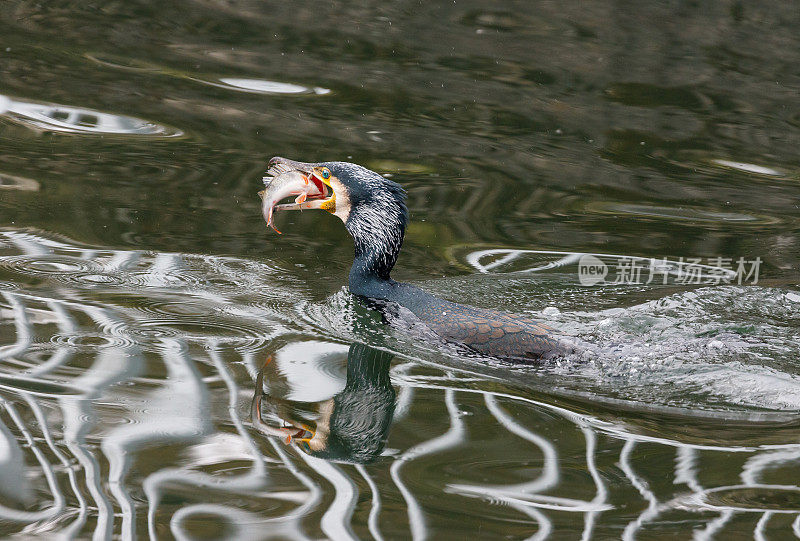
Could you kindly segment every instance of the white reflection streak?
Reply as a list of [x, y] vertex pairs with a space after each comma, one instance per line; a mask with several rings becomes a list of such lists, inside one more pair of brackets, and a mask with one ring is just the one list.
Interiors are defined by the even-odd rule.
[[173, 134], [161, 127], [146, 121], [132, 117], [125, 117], [94, 110], [71, 106], [13, 100], [10, 96], [0, 95], [0, 113], [33, 128], [43, 130], [53, 130], [71, 133], [152, 134], [164, 136], [177, 135], [183, 135], [179, 130]]
[[[607, 494], [607, 490], [604, 483], [597, 470], [595, 459], [595, 454], [597, 441], [597, 437], [594, 431], [590, 428], [585, 426], [580, 426], [586, 438], [586, 456], [587, 468], [596, 486], [596, 495], [591, 503], [600, 506], [606, 504]], [[584, 530], [582, 536], [582, 541], [587, 541], [591, 539], [592, 533], [597, 515], [602, 511], [593, 510], [586, 513]]]
[[303, 518], [319, 505], [322, 497], [322, 492], [318, 484], [313, 481], [309, 476], [299, 470], [291, 460], [276, 438], [270, 436], [269, 441], [284, 465], [302, 484], [308, 488], [310, 494], [305, 503], [299, 507], [293, 512], [282, 516], [282, 521], [288, 518], [297, 519]]
[[799, 513], [797, 517], [795, 520], [792, 525], [793, 529], [793, 533], [797, 536], [796, 537], [800, 538], [800, 515]]
[[[800, 444], [789, 444], [746, 446], [725, 446], [687, 443], [660, 437], [625, 432], [623, 427], [596, 418], [591, 416], [575, 412], [563, 407], [507, 393], [493, 392], [465, 387], [457, 390], [464, 393], [490, 394], [499, 398], [506, 398], [542, 407], [559, 414], [576, 424], [584, 423], [599, 431], [621, 440], [629, 441], [655, 443], [672, 447], [688, 447], [693, 449], [702, 450], [732, 452], [752, 452], [769, 449], [800, 449]], [[407, 377], [409, 383], [418, 388], [438, 389], [445, 390], [449, 387], [416, 380], [412, 377]]]
[[[697, 450], [689, 447], [678, 447], [676, 455], [676, 469], [675, 473], [674, 484], [681, 483], [685, 483], [693, 492], [697, 493], [704, 492], [704, 487], [697, 481]], [[723, 510], [717, 518], [709, 522], [703, 530], [695, 531], [692, 538], [696, 541], [707, 541], [712, 539], [717, 532], [721, 530], [734, 514], [731, 510]]]
[[135, 522], [135, 507], [124, 486], [124, 480], [130, 465], [130, 454], [141, 446], [159, 441], [166, 442], [193, 440], [208, 431], [207, 406], [207, 391], [193, 362], [189, 357], [185, 345], [175, 339], [163, 339], [161, 345], [164, 350], [162, 356], [167, 372], [164, 386], [150, 394], [151, 411], [128, 425], [111, 431], [102, 441], [101, 447], [109, 462], [108, 484], [110, 490], [118, 502], [122, 515], [121, 538], [126, 539], [136, 539]]
[[259, 368], [256, 365], [255, 355], [253, 351], [247, 350], [241, 353], [242, 359], [243, 364], [249, 375], [252, 380], [256, 380]]
[[733, 510], [724, 510], [717, 518], [707, 524], [705, 530], [694, 532], [693, 540], [697, 541], [708, 541], [714, 539], [715, 534], [721, 530], [734, 514]]
[[87, 394], [81, 397], [63, 397], [59, 398], [64, 420], [63, 439], [68, 448], [83, 468], [87, 487], [97, 507], [97, 521], [93, 538], [99, 541], [111, 537], [113, 524], [113, 508], [102, 487], [102, 474], [101, 469], [94, 455], [86, 450], [86, 435], [92, 427], [93, 416], [92, 400], [100, 395], [110, 385], [130, 378], [137, 374], [141, 365], [141, 359], [137, 354], [129, 355], [122, 350], [106, 349], [100, 352], [89, 370], [76, 380], [75, 385], [86, 390]]
[[[252, 456], [252, 468], [248, 473], [221, 479], [217, 476], [178, 468], [164, 469], [148, 476], [142, 484], [148, 499], [148, 530], [151, 538], [157, 538], [155, 518], [161, 498], [161, 485], [171, 481], [182, 483], [190, 483], [200, 488], [208, 488], [216, 490], [226, 490], [239, 493], [246, 493], [261, 490], [267, 485], [267, 474], [262, 455], [245, 429], [238, 414], [238, 404], [239, 388], [220, 356], [215, 343], [209, 349], [209, 354], [215, 366], [226, 385], [228, 392], [228, 413], [239, 435], [245, 442]], [[219, 505], [215, 512], [226, 516], [239, 512], [234, 508]], [[178, 518], [178, 511], [173, 517], [173, 522]], [[199, 505], [187, 507], [196, 510]], [[227, 508], [231, 513], [224, 513]], [[186, 512], [186, 506], [181, 510]]]
[[757, 541], [764, 541], [767, 539], [764, 534], [764, 531], [769, 520], [773, 513], [770, 511], [766, 511], [759, 520], [754, 531], [754, 539]]
[[649, 489], [645, 480], [639, 478], [630, 465], [630, 454], [637, 443], [632, 439], [628, 439], [623, 447], [620, 457], [620, 466], [624, 473], [628, 477], [632, 484], [649, 503], [648, 508], [633, 521], [628, 524], [623, 533], [623, 539], [627, 541], [635, 539], [636, 531], [647, 521], [658, 515], [658, 501], [655, 495]]
[[[17, 440], [0, 418], [0, 495], [22, 502], [28, 498], [30, 491], [30, 487], [25, 477], [25, 464], [23, 452]], [[5, 405], [5, 401], [0, 400], [0, 404]], [[0, 511], [0, 517], [4, 517], [2, 511]]]
[[696, 478], [696, 464], [697, 452], [693, 449], [686, 447], [677, 447], [676, 465], [674, 483], [685, 483], [693, 492], [699, 492], [703, 491], [703, 487], [698, 482]]
[[424, 514], [419, 504], [410, 490], [406, 487], [401, 478], [400, 471], [403, 465], [407, 462], [428, 454], [432, 454], [457, 445], [464, 441], [465, 430], [463, 422], [459, 415], [455, 399], [455, 390], [445, 387], [445, 402], [450, 419], [450, 428], [446, 433], [438, 437], [421, 443], [409, 449], [394, 461], [390, 468], [391, 477], [398, 488], [407, 504], [407, 510], [413, 540], [425, 539], [428, 534]]
[[[492, 269], [510, 262], [518, 258], [524, 252], [516, 250], [483, 250], [470, 253], [466, 257], [466, 261], [480, 272], [485, 273]], [[479, 262], [482, 258], [488, 255], [494, 255], [497, 253], [506, 253], [506, 255], [493, 261], [493, 262], [483, 265]]]
[[333, 501], [323, 515], [321, 521], [321, 528], [328, 537], [335, 540], [346, 539], [352, 540], [357, 539], [350, 528], [350, 524], [358, 495], [357, 487], [349, 477], [342, 473], [341, 469], [329, 462], [300, 452], [300, 457], [313, 469], [320, 475], [330, 482], [334, 488], [335, 492]]
[[[557, 255], [563, 256], [558, 260], [521, 270], [520, 273], [543, 271], [568, 265], [579, 262], [583, 255], [593, 255], [600, 258], [630, 259], [646, 263], [655, 261], [651, 258], [613, 254], [591, 254], [557, 251], [506, 249], [499, 248], [476, 251], [469, 254], [465, 258], [467, 262], [480, 272], [485, 274], [496, 268], [511, 262], [526, 254]], [[735, 274], [732, 270], [714, 266], [697, 264], [698, 267], [712, 272], [727, 279], [735, 279]], [[479, 261], [486, 256], [497, 256], [505, 253], [505, 255], [484, 265]], [[666, 261], [674, 267], [681, 268], [683, 263], [676, 261]]]
[[[578, 262], [582, 254], [567, 252], [545, 252], [530, 250], [489, 249], [471, 253], [466, 256], [466, 261], [482, 273], [487, 273], [491, 270], [511, 262], [519, 258], [521, 255], [531, 253], [539, 253], [551, 255], [564, 255], [561, 259], [542, 265], [526, 269], [521, 272], [535, 272], [564, 266]], [[485, 265], [481, 264], [480, 261], [483, 257], [496, 255], [506, 253], [506, 255]]]
[[[226, 531], [223, 539], [230, 539], [239, 541], [260, 540], [265, 538], [261, 523], [260, 517], [253, 513], [232, 507], [218, 504], [211, 504], [205, 503], [182, 507], [175, 512], [170, 523], [170, 531], [179, 541], [199, 539], [197, 534], [189, 535], [181, 528], [181, 523], [188, 517], [194, 514], [211, 515], [217, 515], [227, 518], [229, 527], [234, 531]], [[152, 540], [157, 538], [151, 535]]]
[[[410, 385], [401, 385], [397, 393], [395, 412], [393, 416], [394, 422], [396, 422], [405, 418], [409, 411], [414, 398], [414, 387]], [[405, 375], [414, 365], [414, 363], [403, 363], [393, 368], [391, 373]]]
[[31, 327], [23, 303], [13, 294], [9, 292], [2, 292], [2, 295], [9, 304], [13, 312], [16, 334], [17, 338], [15, 343], [13, 344], [0, 347], [0, 360], [14, 356], [23, 352], [30, 346], [31, 340]]
[[498, 405], [496, 397], [487, 393], [484, 397], [488, 409], [499, 423], [505, 427], [508, 431], [532, 443], [541, 449], [544, 462], [541, 475], [537, 480], [519, 484], [502, 486], [498, 485], [491, 485], [480, 487], [482, 489], [495, 489], [512, 492], [538, 492], [554, 486], [558, 483], [559, 477], [557, 452], [549, 440], [530, 431], [515, 421], [503, 408]]
[[77, 482], [75, 469], [73, 468], [68, 459], [56, 446], [51, 434], [45, 417], [38, 403], [26, 393], [22, 393], [23, 397], [28, 404], [42, 432], [42, 434], [51, 451], [58, 459], [67, 475], [74, 495], [78, 502], [78, 517], [58, 536], [67, 539], [74, 537], [84, 524], [86, 519], [87, 509], [87, 505], [86, 500], [81, 491]]
[[89, 305], [81, 306], [81, 310], [89, 316], [98, 326], [103, 332], [114, 335], [114, 334], [118, 334], [118, 329], [123, 327], [126, 324], [117, 316], [112, 314], [107, 309]]
[[740, 476], [744, 484], [751, 485], [759, 484], [759, 478], [764, 469], [773, 465], [777, 466], [784, 463], [794, 462], [800, 459], [800, 449], [788, 449], [776, 451], [760, 453], [749, 458], [743, 467], [742, 472]]
[[[703, 492], [704, 488], [697, 480], [697, 450], [689, 447], [677, 447], [676, 468], [674, 483], [685, 483], [693, 492], [698, 493]], [[732, 510], [723, 510], [717, 518], [709, 522], [703, 530], [693, 532], [693, 539], [696, 541], [707, 541], [712, 539], [717, 532], [721, 530], [734, 514]]]
[[[745, 485], [755, 485], [759, 484], [759, 478], [764, 469], [774, 464], [779, 464], [796, 461], [800, 456], [800, 450], [784, 450], [778, 451], [761, 453], [750, 457], [743, 467], [740, 476]], [[754, 531], [754, 538], [760, 541], [766, 539], [764, 531], [769, 520], [773, 513], [770, 511], [766, 511], [758, 522]]]
[[7, 231], [2, 234], [7, 238], [24, 254], [30, 256], [48, 255], [53, 252], [52, 248], [73, 248], [65, 244], [59, 243], [53, 240], [40, 238], [30, 234], [11, 231]]
[[233, 423], [238, 433], [246, 443], [253, 457], [253, 471], [247, 477], [252, 478], [253, 486], [257, 484], [264, 484], [267, 480], [267, 474], [262, 455], [252, 439], [247, 432], [238, 413], [238, 397], [240, 393], [240, 389], [220, 356], [216, 343], [209, 348], [209, 354], [214, 364], [226, 385], [229, 394], [228, 407], [228, 412]]
[[498, 422], [511, 433], [515, 434], [539, 447], [543, 455], [543, 466], [541, 475], [536, 480], [514, 485], [449, 485], [452, 489], [502, 501], [533, 518], [538, 524], [538, 532], [530, 539], [543, 539], [547, 537], [552, 529], [551, 521], [540, 511], [536, 507], [558, 506], [568, 501], [566, 499], [556, 498], [543, 498], [549, 501], [543, 504], [531, 501], [530, 495], [554, 486], [558, 483], [559, 477], [557, 452], [551, 443], [546, 439], [528, 430], [519, 424], [498, 404], [495, 396], [491, 394], [485, 394], [484, 399], [488, 409]]
[[[13, 405], [0, 397], [0, 403], [6, 410], [24, 439], [28, 447], [35, 455], [47, 482], [48, 488], [53, 497], [52, 505], [40, 511], [29, 512], [12, 509], [0, 504], [0, 518], [7, 520], [19, 522], [34, 522], [47, 519], [62, 513], [65, 507], [65, 499], [56, 480], [52, 467], [46, 459], [20, 417]], [[27, 481], [23, 476], [21, 480], [22, 486], [18, 486], [17, 490], [23, 493], [27, 492]], [[19, 456], [20, 465], [24, 467], [20, 452]]]
[[[29, 370], [29, 374], [34, 376], [45, 374], [69, 361], [72, 356], [71, 348], [63, 347], [55, 351], [47, 361]], [[72, 318], [64, 308], [62, 303], [54, 299], [47, 299], [46, 304], [56, 318], [59, 331], [64, 334], [70, 334], [75, 332], [76, 327]]]
[[139, 259], [141, 255], [139, 251], [118, 251], [106, 262], [103, 265], [104, 271], [109, 273], [118, 272], [126, 269], [136, 263]]
[[180, 255], [176, 253], [158, 253], [155, 257], [146, 276], [148, 285], [157, 287], [169, 285], [169, 281], [170, 276], [181, 270], [185, 266]]
[[6, 238], [18, 248], [22, 252], [26, 255], [31, 256], [47, 255], [52, 253], [56, 250], [62, 250], [72, 252], [77, 252], [82, 250], [73, 245], [34, 234], [21, 231], [1, 231], [0, 235]]
[[379, 490], [376, 484], [361, 463], [354, 466], [367, 483], [370, 488], [372, 496], [370, 510], [368, 518], [368, 528], [370, 533], [376, 541], [384, 541], [380, 532], [379, 521], [379, 516], [381, 508], [381, 502]]

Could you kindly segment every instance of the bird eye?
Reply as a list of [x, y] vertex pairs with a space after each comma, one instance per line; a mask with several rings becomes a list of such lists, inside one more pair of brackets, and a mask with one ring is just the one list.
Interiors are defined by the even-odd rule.
[[321, 173], [322, 177], [322, 178], [326, 180], [330, 178], [331, 174], [330, 170], [327, 168], [323, 168]]

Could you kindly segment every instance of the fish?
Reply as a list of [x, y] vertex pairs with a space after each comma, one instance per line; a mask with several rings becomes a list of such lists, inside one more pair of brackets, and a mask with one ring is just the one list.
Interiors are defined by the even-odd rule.
[[277, 164], [269, 169], [263, 180], [267, 188], [258, 194], [262, 199], [262, 214], [268, 225], [279, 234], [282, 234], [275, 226], [273, 220], [273, 211], [278, 202], [290, 196], [296, 196], [295, 204], [300, 204], [310, 197], [319, 197], [324, 195], [315, 182], [310, 182], [308, 176], [302, 172], [282, 164]]

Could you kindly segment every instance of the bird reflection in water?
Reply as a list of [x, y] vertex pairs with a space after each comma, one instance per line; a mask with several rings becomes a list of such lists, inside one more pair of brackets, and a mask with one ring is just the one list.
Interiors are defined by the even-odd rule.
[[[251, 413], [254, 427], [264, 434], [281, 438], [287, 444], [293, 443], [310, 455], [330, 461], [361, 464], [373, 462], [379, 457], [386, 443], [395, 408], [395, 391], [391, 384], [389, 371], [392, 355], [360, 343], [352, 343], [348, 351], [346, 383], [343, 389], [331, 398], [316, 403], [316, 420], [315, 427], [298, 418], [298, 409], [293, 401], [271, 396], [263, 391], [264, 374], [271, 361], [271, 356], [257, 374]], [[266, 402], [287, 426], [275, 427], [265, 422], [262, 417], [262, 402]]]

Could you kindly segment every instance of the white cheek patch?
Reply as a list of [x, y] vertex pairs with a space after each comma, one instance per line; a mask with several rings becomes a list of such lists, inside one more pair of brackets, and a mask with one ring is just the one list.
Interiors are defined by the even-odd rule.
[[354, 202], [349, 191], [338, 178], [332, 177], [330, 183], [336, 195], [336, 207], [333, 213], [340, 218], [353, 238], [356, 256], [368, 258], [364, 263], [367, 268], [387, 275], [395, 263], [403, 238], [406, 214], [402, 189], [374, 172], [357, 165], [336, 161], [335, 166], [341, 169], [353, 183], [357, 183], [363, 192], [360, 200]]
[[351, 203], [348, 190], [342, 183], [333, 178], [331, 183], [336, 197], [336, 202], [334, 215], [340, 218], [345, 224], [349, 217], [351, 209]]

